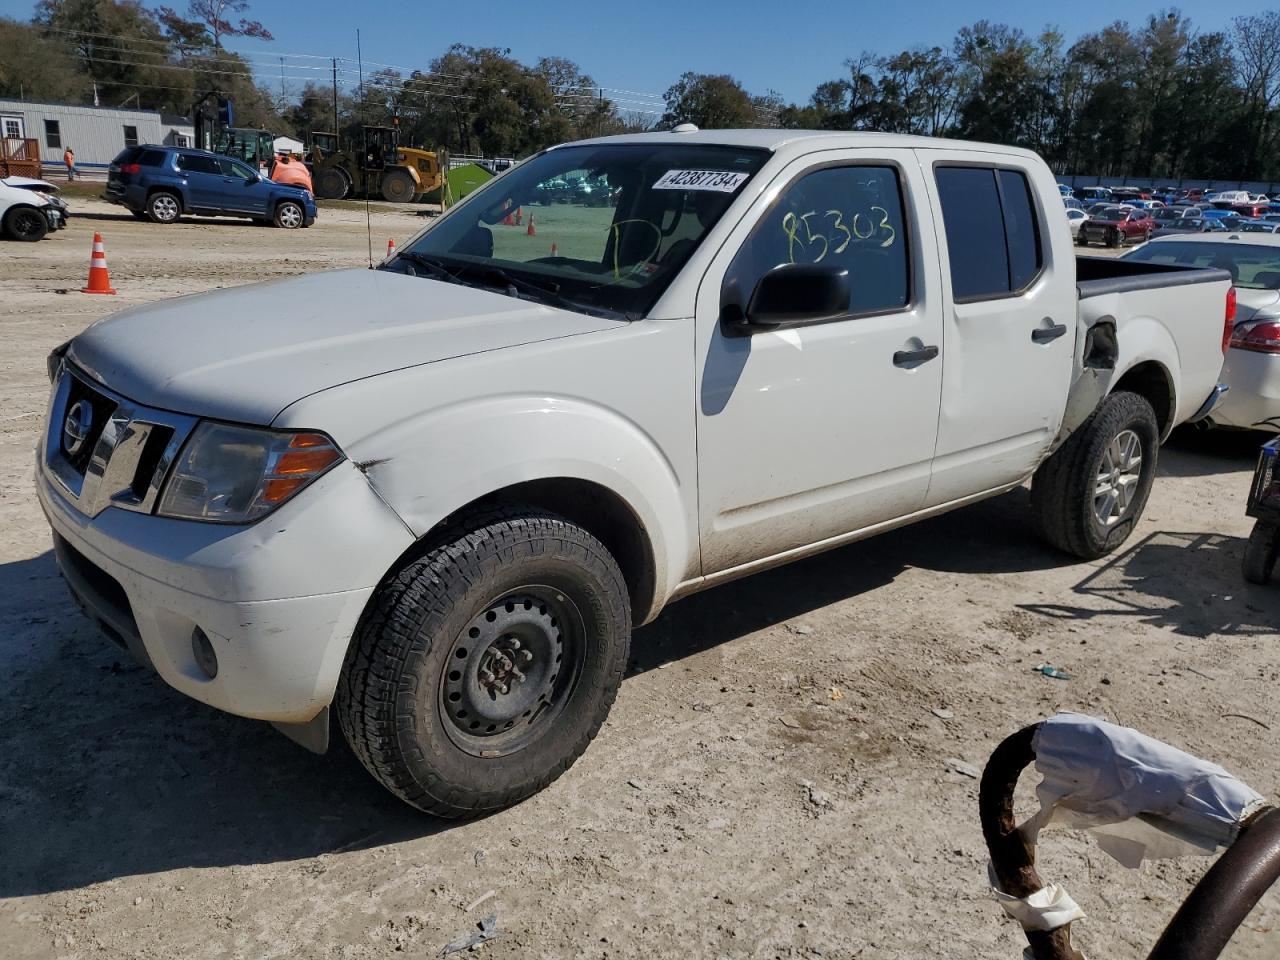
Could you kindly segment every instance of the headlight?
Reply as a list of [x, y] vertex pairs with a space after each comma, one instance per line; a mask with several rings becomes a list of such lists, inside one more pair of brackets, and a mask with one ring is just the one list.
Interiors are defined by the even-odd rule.
[[157, 513], [170, 517], [242, 524], [256, 520], [282, 504], [344, 457], [327, 435], [313, 432], [284, 432], [207, 422], [200, 423], [187, 441], [164, 490]]

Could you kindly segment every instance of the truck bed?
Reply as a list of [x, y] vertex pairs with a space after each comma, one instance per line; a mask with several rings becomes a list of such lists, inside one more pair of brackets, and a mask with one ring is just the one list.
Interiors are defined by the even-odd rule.
[[1077, 289], [1080, 300], [1108, 294], [1232, 280], [1230, 273], [1223, 269], [1187, 267], [1178, 265], [1152, 263], [1119, 258], [1076, 256]]

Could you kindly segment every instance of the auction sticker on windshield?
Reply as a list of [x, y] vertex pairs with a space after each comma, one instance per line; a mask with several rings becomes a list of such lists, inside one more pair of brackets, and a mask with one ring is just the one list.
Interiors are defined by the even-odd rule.
[[732, 193], [749, 177], [749, 173], [719, 170], [669, 170], [653, 185], [653, 189], [699, 190]]

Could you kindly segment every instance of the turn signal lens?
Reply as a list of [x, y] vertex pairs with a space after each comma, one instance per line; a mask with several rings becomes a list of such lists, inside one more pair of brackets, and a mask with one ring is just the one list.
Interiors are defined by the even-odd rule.
[[1225, 355], [1232, 340], [1234, 324], [1237, 313], [1237, 294], [1236, 289], [1233, 285], [1229, 289], [1226, 299], [1222, 345], [1222, 350]]

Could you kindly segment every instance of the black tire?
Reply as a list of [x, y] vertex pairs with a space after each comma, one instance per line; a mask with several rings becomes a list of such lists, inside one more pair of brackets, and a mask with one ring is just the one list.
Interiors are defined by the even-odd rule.
[[324, 199], [344, 199], [348, 194], [351, 188], [351, 183], [348, 177], [341, 169], [334, 167], [326, 167], [315, 172], [315, 195]]
[[277, 203], [273, 217], [273, 222], [276, 227], [287, 229], [297, 229], [303, 226], [305, 222], [305, 212], [299, 203], [289, 200], [285, 200]]
[[1076, 244], [1082, 247], [1086, 247], [1090, 244], [1088, 240], [1082, 233], [1076, 237]]
[[48, 221], [40, 210], [30, 207], [15, 207], [8, 212], [4, 219], [4, 234], [15, 240], [25, 242], [36, 242], [42, 240], [48, 233]]
[[1243, 575], [1247, 581], [1257, 584], [1266, 584], [1271, 580], [1280, 550], [1280, 525], [1259, 520], [1255, 524], [1248, 541], [1243, 558]]
[[384, 173], [381, 179], [380, 191], [384, 199], [390, 202], [411, 202], [418, 187], [407, 171], [400, 169], [394, 169]]
[[181, 201], [179, 197], [166, 191], [158, 191], [148, 197], [146, 211], [147, 217], [153, 222], [163, 224], [171, 224], [177, 222], [181, 215]]
[[1108, 232], [1106, 240], [1106, 246], [1114, 249], [1123, 246], [1123, 240], [1119, 231], [1114, 229]]
[[[628, 591], [619, 568], [604, 546], [586, 531], [556, 515], [532, 507], [487, 513], [440, 535], [435, 545], [385, 580], [370, 599], [344, 664], [336, 701], [339, 722], [354, 753], [379, 782], [415, 808], [447, 819], [477, 816], [515, 804], [551, 784], [583, 753], [603, 722], [615, 698], [627, 660], [631, 627]], [[495, 679], [485, 666], [503, 672], [503, 650], [526, 671], [518, 682], [508, 672]], [[503, 649], [515, 636], [525, 640]]]
[[[1154, 481], [1159, 444], [1159, 427], [1153, 410], [1146, 398], [1123, 390], [1107, 397], [1087, 422], [1080, 427], [1037, 470], [1032, 481], [1031, 502], [1034, 520], [1041, 535], [1053, 546], [1083, 559], [1096, 559], [1116, 550], [1127, 540], [1141, 516]], [[1095, 509], [1095, 493], [1109, 445], [1127, 432], [1135, 434], [1141, 450], [1136, 484], [1121, 512], [1107, 524], [1101, 521]]]

